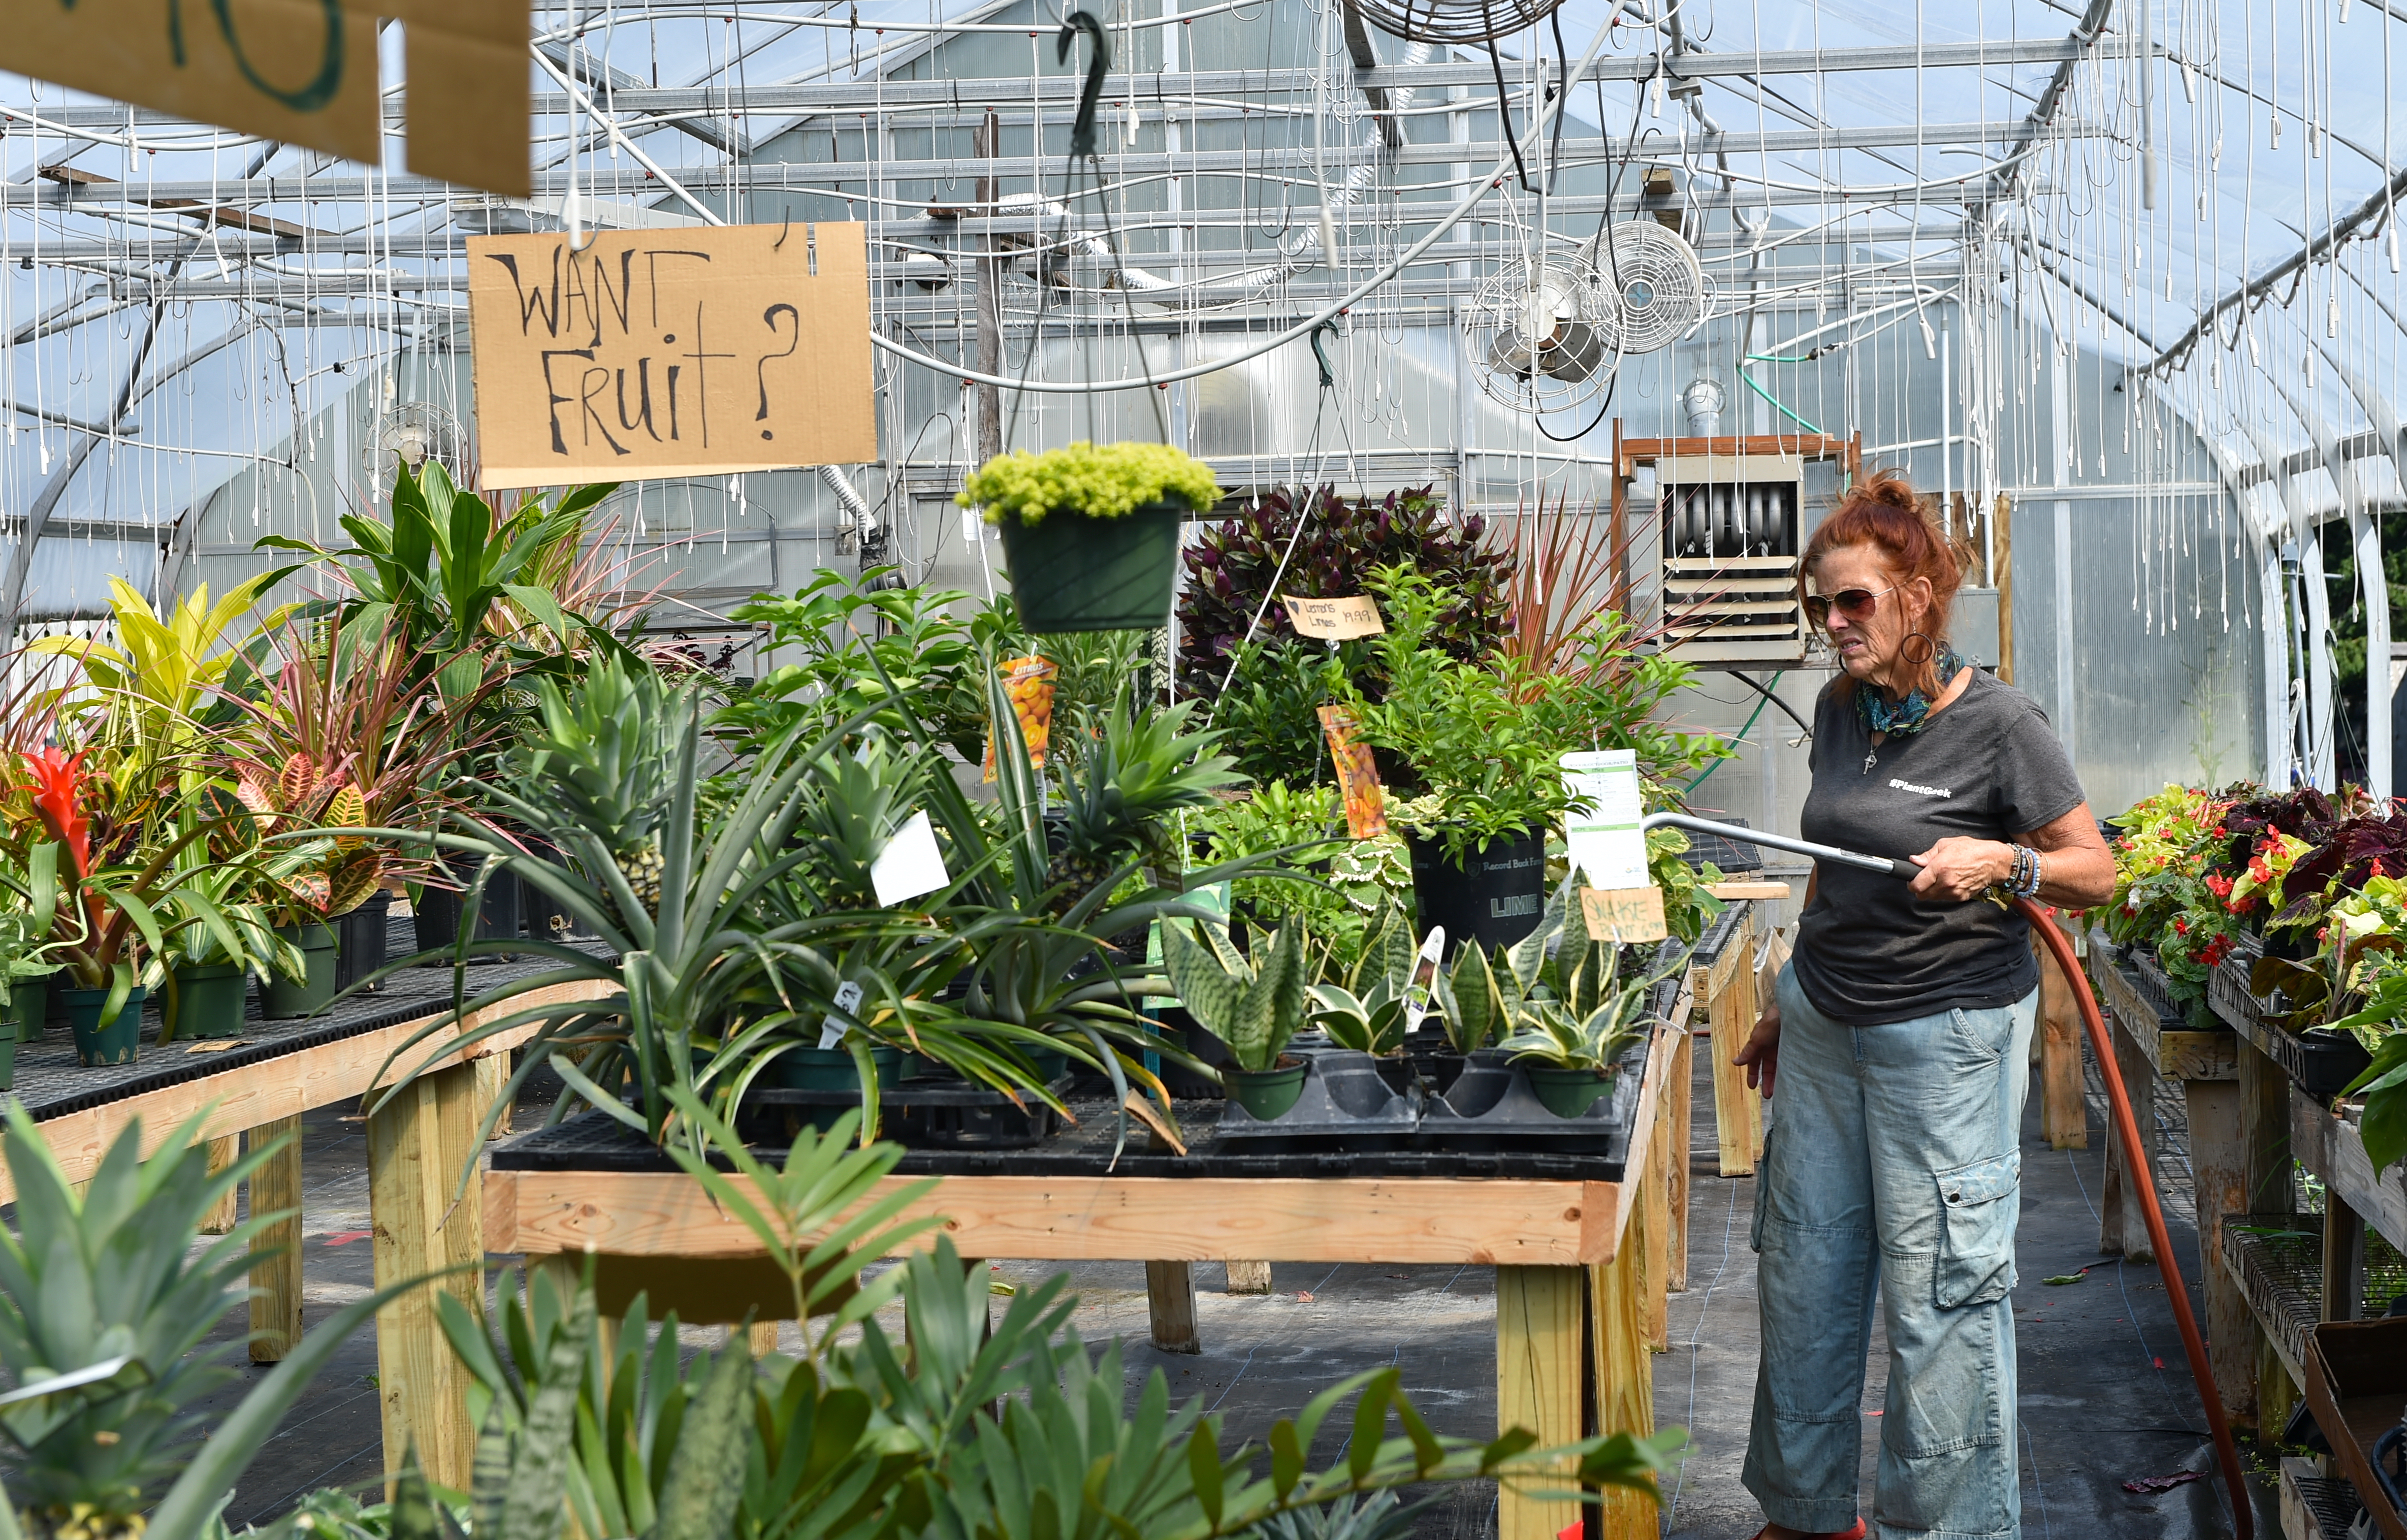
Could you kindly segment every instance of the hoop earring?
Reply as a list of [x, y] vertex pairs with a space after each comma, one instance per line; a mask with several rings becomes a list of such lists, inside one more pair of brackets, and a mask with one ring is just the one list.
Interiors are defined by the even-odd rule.
[[[1899, 655], [1901, 660], [1917, 668], [1928, 665], [1935, 659], [1936, 644], [1930, 636], [1918, 631], [1911, 631], [1900, 641]], [[1910, 652], [1910, 644], [1917, 639], [1923, 643], [1925, 650], [1918, 658]]]

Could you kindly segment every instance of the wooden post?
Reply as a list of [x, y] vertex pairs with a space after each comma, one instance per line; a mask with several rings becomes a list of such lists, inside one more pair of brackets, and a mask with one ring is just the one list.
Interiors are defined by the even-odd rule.
[[2041, 1069], [2043, 1134], [2052, 1149], [2084, 1149], [2087, 1148], [2083, 1067], [2083, 1028], [2073, 991], [2090, 989], [2087, 978], [2067, 978], [2053, 955], [2036, 936], [2031, 941], [2039, 958], [2042, 990], [2039, 1061]]
[[[744, 1338], [753, 1358], [760, 1359], [778, 1350], [778, 1321], [772, 1320], [756, 1320], [744, 1330]], [[731, 1324], [725, 1328], [725, 1341], [730, 1344], [737, 1340], [738, 1327]]]
[[2347, 1321], [2357, 1319], [2362, 1313], [2365, 1275], [2366, 1226], [2363, 1219], [2335, 1191], [2327, 1187], [2323, 1239], [2322, 1320]]
[[[237, 1221], [238, 1185], [230, 1188], [201, 1221], [200, 1233], [211, 1235], [222, 1235], [232, 1232]], [[236, 1162], [239, 1148], [239, 1135], [228, 1135], [207, 1142], [206, 1158], [207, 1174], [214, 1178]]]
[[1664, 1118], [1670, 1126], [1669, 1157], [1664, 1167], [1667, 1178], [1666, 1287], [1669, 1291], [1688, 1290], [1688, 1215], [1690, 1191], [1693, 1036], [1686, 1032], [1675, 1034], [1673, 1064], [1666, 1091], [1669, 1102]]
[[477, 1128], [488, 1104], [478, 1093], [491, 1083], [474, 1062], [427, 1072], [366, 1123], [376, 1284], [380, 1288], [462, 1263], [468, 1266], [407, 1293], [377, 1313], [377, 1356], [386, 1469], [396, 1472], [413, 1443], [420, 1468], [433, 1483], [464, 1490], [469, 1485], [475, 1433], [466, 1409], [467, 1376], [455, 1361], [435, 1321], [434, 1290], [446, 1290], [474, 1309], [482, 1300], [483, 1226], [479, 1178], [472, 1177], [463, 1197], [453, 1200], [463, 1169], [478, 1156]]
[[291, 1210], [290, 1215], [257, 1231], [251, 1243], [249, 1321], [252, 1334], [249, 1354], [254, 1362], [279, 1362], [299, 1339], [302, 1328], [302, 1119], [297, 1116], [269, 1121], [248, 1132], [254, 1150], [280, 1138], [284, 1142], [248, 1179], [251, 1217]]
[[1659, 1107], [1649, 1135], [1649, 1150], [1631, 1226], [1632, 1234], [1625, 1238], [1623, 1249], [1642, 1252], [1637, 1263], [1643, 1271], [1640, 1305], [1643, 1337], [1649, 1349], [1658, 1352], [1669, 1351], [1667, 1279], [1670, 1272], [1669, 1244], [1671, 1233], [1671, 1120]]
[[2286, 1215], [2296, 1212], [2291, 1140], [2289, 1080], [2278, 1065], [2243, 1036], [2237, 1047], [2246, 1184], [2246, 1212], [2262, 1215]]
[[2227, 1216], [2246, 1213], [2246, 1159], [2242, 1134], [2242, 1096], [2236, 1081], [2184, 1081], [2205, 1294], [2205, 1328], [2217, 1391], [2229, 1416], [2238, 1420], [2255, 1414], [2253, 1314], [2243, 1294], [2222, 1262], [2222, 1228]]
[[1991, 511], [1992, 547], [1994, 553], [1993, 585], [1998, 591], [2000, 639], [1999, 664], [1995, 675], [2001, 682], [2014, 683], [2013, 583], [2011, 547], [2013, 499], [2006, 492], [1997, 493]]
[[1202, 1351], [1196, 1322], [1191, 1264], [1185, 1262], [1148, 1262], [1145, 1263], [1152, 1343], [1159, 1351], [1196, 1355]]
[[[1642, 1232], [1651, 1216], [1643, 1205], [1633, 1213], [1613, 1262], [1589, 1269], [1597, 1433], [1651, 1434], [1655, 1429], [1652, 1359], [1647, 1337], [1646, 1309], [1661, 1295], [1644, 1269], [1648, 1239]], [[1614, 1489], [1602, 1494], [1602, 1540], [1653, 1540], [1659, 1531], [1659, 1507], [1637, 1493]]]
[[2123, 1162], [2143, 1162], [2153, 1174], [2156, 1145], [2155, 1094], [2157, 1076], [2143, 1048], [2118, 1023], [2111, 1027], [2117, 1062], [2142, 1142], [2138, 1150], [2122, 1150], [2119, 1138], [2110, 1137], [2105, 1199], [2101, 1205], [2101, 1251], [2122, 1254], [2129, 1262], [2148, 1262], [2156, 1261], [2139, 1203], [2125, 1196], [2129, 1183]]
[[[1752, 1174], [1761, 1147], [1762, 1124], [1759, 1094], [1746, 1087], [1745, 1071], [1731, 1059], [1747, 1039], [1755, 1025], [1753, 972], [1743, 962], [1725, 971], [1728, 955], [1713, 968], [1694, 970], [1695, 987], [1706, 996], [1710, 1028], [1719, 1175], [1726, 1177]], [[1751, 951], [1752, 919], [1728, 945], [1743, 953]]]
[[1269, 1295], [1273, 1288], [1271, 1264], [1266, 1262], [1232, 1260], [1225, 1263], [1227, 1273], [1226, 1292], [1232, 1295]]
[[[991, 234], [981, 238], [982, 254], [974, 268], [976, 279], [973, 295], [976, 364], [978, 372], [990, 376], [1003, 375], [1002, 328], [1000, 319], [1000, 291], [1002, 284], [1001, 241]], [[1000, 454], [1004, 445], [999, 387], [982, 383], [974, 388], [976, 409], [976, 443], [979, 464]], [[984, 160], [1000, 156], [1000, 128], [998, 113], [989, 107], [979, 126], [973, 130], [973, 154]], [[976, 213], [981, 217], [994, 216], [1000, 182], [990, 176], [976, 179]]]
[[[1496, 1269], [1498, 1410], [1499, 1433], [1519, 1426], [1536, 1434], [1541, 1447], [1576, 1441], [1584, 1433], [1583, 1268], [1501, 1265]], [[1560, 1530], [1580, 1520], [1579, 1504], [1573, 1500], [1540, 1498], [1506, 1485], [1500, 1487], [1497, 1540], [1553, 1540]], [[1634, 1309], [1620, 1310], [1628, 1335], [1635, 1335]], [[1642, 1363], [1647, 1357], [1642, 1344], [1629, 1348]]]

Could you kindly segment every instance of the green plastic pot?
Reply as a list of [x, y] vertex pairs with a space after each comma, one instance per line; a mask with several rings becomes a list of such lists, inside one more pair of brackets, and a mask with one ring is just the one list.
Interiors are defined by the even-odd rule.
[[135, 1061], [139, 1039], [140, 1016], [147, 991], [138, 985], [130, 991], [114, 1020], [104, 1022], [100, 1020], [109, 990], [67, 988], [62, 991], [75, 1046], [82, 1066], [93, 1067], [130, 1063]]
[[1300, 1060], [1265, 1071], [1249, 1071], [1228, 1066], [1221, 1071], [1228, 1095], [1258, 1121], [1272, 1121], [1292, 1109], [1301, 1097], [1308, 1064]]
[[1612, 1088], [1612, 1078], [1591, 1068], [1534, 1064], [1525, 1067], [1531, 1088], [1543, 1106], [1559, 1118], [1573, 1119], [1585, 1115], [1595, 1101]]
[[[772, 1070], [779, 1085], [795, 1090], [862, 1091], [858, 1067], [848, 1049], [805, 1047], [789, 1049], [776, 1059]], [[871, 1047], [870, 1055], [882, 1091], [900, 1082], [903, 1053], [892, 1046], [878, 1044]], [[791, 1108], [800, 1119], [824, 1132], [833, 1126], [848, 1105], [822, 1105]]]
[[13, 1076], [18, 1047], [18, 1041], [12, 1033], [0, 1033], [0, 1091], [13, 1091]]
[[293, 981], [272, 972], [263, 977], [263, 1016], [269, 1020], [292, 1020], [322, 1013], [336, 992], [337, 948], [335, 930], [327, 924], [278, 928], [275, 934], [300, 947], [306, 963], [304, 979]]
[[10, 1025], [14, 1030], [2, 1034], [16, 1042], [34, 1042], [41, 1036], [47, 1019], [50, 978], [43, 977], [19, 980], [10, 987], [8, 1004]]
[[1182, 506], [1171, 503], [1145, 504], [1119, 518], [1099, 518], [1056, 509], [1033, 525], [1006, 516], [998, 526], [1018, 613], [1028, 631], [1035, 633], [1157, 629], [1168, 623], [1176, 576]]
[[249, 977], [245, 967], [232, 963], [201, 965], [186, 964], [174, 969], [176, 987], [172, 1036], [182, 1039], [222, 1038], [238, 1035], [244, 1027]]

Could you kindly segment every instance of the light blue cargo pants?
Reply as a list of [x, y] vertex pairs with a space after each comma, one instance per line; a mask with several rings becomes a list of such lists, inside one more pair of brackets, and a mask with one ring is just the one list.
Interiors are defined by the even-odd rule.
[[1785, 970], [1776, 988], [1783, 1025], [1765, 1157], [1759, 1168], [1752, 1243], [1759, 1257], [1760, 1362], [1744, 1483], [1772, 1520], [1810, 1533], [1848, 1529], [1858, 1517], [1862, 1390], [1876, 1290], [1891, 1354], [1871, 1527], [1882, 1539], [1980, 1540], [2019, 1536], [2015, 1350], [2010, 1295], [2019, 1201], [2018, 1139], [2037, 991], [2007, 1008], [1948, 1012], [1876, 1027], [1849, 1027], [1820, 1013]]

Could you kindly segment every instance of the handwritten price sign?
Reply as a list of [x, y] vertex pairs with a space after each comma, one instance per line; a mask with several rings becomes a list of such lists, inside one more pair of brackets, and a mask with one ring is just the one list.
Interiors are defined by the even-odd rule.
[[1384, 625], [1374, 603], [1365, 595], [1328, 599], [1298, 597], [1283, 594], [1279, 596], [1299, 635], [1327, 641], [1338, 641], [1383, 634]]
[[530, 194], [530, 5], [526, 0], [12, 0], [0, 9], [0, 66], [152, 108], [375, 164], [382, 159], [377, 26], [384, 16], [403, 20], [408, 169], [512, 197]]
[[1588, 934], [1596, 940], [1610, 937], [1621, 943], [1661, 941], [1669, 935], [1661, 889], [1651, 886], [1638, 888], [1607, 890], [1582, 888], [1579, 894]]
[[792, 224], [605, 233], [578, 253], [560, 235], [472, 237], [468, 243], [477, 417], [484, 485], [505, 488], [855, 463], [876, 459], [864, 232], [859, 223]]

